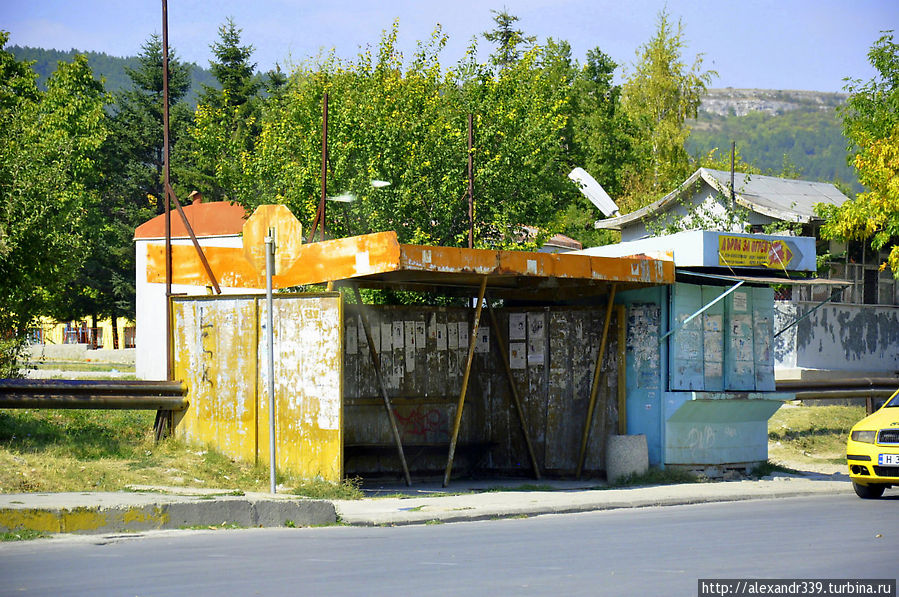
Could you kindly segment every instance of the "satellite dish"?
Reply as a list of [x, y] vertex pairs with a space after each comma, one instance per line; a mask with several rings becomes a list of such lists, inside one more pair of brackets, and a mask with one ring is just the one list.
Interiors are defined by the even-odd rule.
[[569, 173], [568, 177], [572, 180], [577, 183], [580, 190], [606, 217], [612, 217], [620, 215], [619, 209], [612, 199], [595, 179], [582, 168], [577, 167]]

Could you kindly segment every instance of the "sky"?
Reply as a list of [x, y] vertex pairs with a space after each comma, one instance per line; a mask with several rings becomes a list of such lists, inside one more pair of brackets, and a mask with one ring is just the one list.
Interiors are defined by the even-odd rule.
[[[548, 38], [568, 40], [574, 58], [583, 63], [588, 50], [598, 47], [622, 66], [616, 74], [619, 81], [635, 62], [637, 50], [655, 33], [659, 11], [667, 8], [672, 21], [682, 20], [686, 45], [683, 58], [690, 65], [698, 53], [703, 55], [703, 69], [719, 72], [709, 87], [842, 91], [846, 77], [868, 80], [876, 73], [867, 61], [867, 52], [884, 30], [899, 28], [899, 0], [498, 0], [493, 3], [480, 0], [427, 1], [405, 0], [366, 1], [362, 0], [168, 0], [169, 43], [180, 59], [207, 67], [212, 54], [209, 46], [218, 39], [218, 27], [230, 16], [242, 31], [242, 42], [254, 46], [259, 71], [298, 64], [332, 49], [342, 58], [352, 59], [365, 46], [377, 46], [382, 32], [399, 19], [399, 47], [410, 58], [419, 40], [428, 40], [438, 23], [450, 38], [440, 61], [449, 66], [462, 57], [472, 38], [494, 27], [491, 10], [505, 10], [519, 18], [518, 27], [541, 42]], [[10, 32], [9, 45], [97, 51], [117, 56], [137, 55], [149, 35], [162, 32], [162, 0], [1, 0], [0, 5], [0, 29]], [[479, 59], [486, 60], [490, 46], [481, 38]]]

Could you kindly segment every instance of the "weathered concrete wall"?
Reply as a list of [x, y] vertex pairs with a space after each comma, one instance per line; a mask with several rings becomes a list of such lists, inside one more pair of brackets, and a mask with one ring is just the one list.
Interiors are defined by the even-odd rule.
[[[899, 306], [851, 305], [839, 304], [835, 305], [825, 305], [775, 339], [774, 348], [776, 368], [781, 372], [799, 369], [811, 369], [870, 373], [875, 372], [891, 373], [899, 371]], [[818, 303], [804, 302], [775, 301], [775, 330], [779, 331], [802, 315], [815, 307]]]
[[[552, 308], [508, 309], [496, 311], [499, 327], [510, 348], [510, 366], [519, 389], [531, 439], [540, 467], [551, 474], [569, 474], [576, 469], [595, 361], [599, 349], [605, 306]], [[369, 306], [365, 308], [380, 355], [388, 392], [391, 397], [409, 465], [413, 471], [443, 471], [466, 360], [473, 309]], [[489, 326], [489, 314], [483, 311], [469, 389], [463, 410], [458, 453], [464, 460], [470, 446], [481, 448], [480, 467], [496, 471], [529, 473], [531, 466], [496, 341], [496, 331]], [[383, 403], [379, 394], [357, 306], [348, 305], [346, 323], [345, 390], [345, 433], [347, 449], [346, 474], [396, 473], [400, 468]], [[598, 404], [593, 421], [584, 470], [600, 470], [604, 433], [602, 404], [606, 407], [604, 424], [607, 432], [617, 427], [617, 323], [613, 315], [604, 362]]]
[[[227, 455], [247, 461], [269, 464], [269, 414], [272, 401], [268, 391], [268, 377], [266, 327], [266, 300], [250, 297], [183, 298], [173, 299], [175, 375], [187, 385], [190, 407], [176, 420], [176, 435], [195, 444], [211, 444]], [[342, 299], [336, 292], [322, 295], [276, 295], [274, 302], [274, 385], [276, 460], [279, 469], [293, 472], [307, 478], [321, 478], [334, 482], [342, 479]]]

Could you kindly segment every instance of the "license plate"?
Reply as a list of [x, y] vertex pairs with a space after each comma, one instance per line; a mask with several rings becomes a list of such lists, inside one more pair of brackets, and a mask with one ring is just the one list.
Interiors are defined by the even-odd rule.
[[879, 454], [878, 464], [882, 466], [899, 466], [899, 454]]

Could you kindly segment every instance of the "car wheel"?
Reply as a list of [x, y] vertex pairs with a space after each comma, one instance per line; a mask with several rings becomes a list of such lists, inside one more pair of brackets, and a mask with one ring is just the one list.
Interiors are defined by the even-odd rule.
[[860, 498], [867, 499], [875, 499], [880, 498], [883, 494], [885, 489], [884, 485], [877, 484], [867, 485], [863, 485], [853, 482], [853, 487], [856, 493]]

